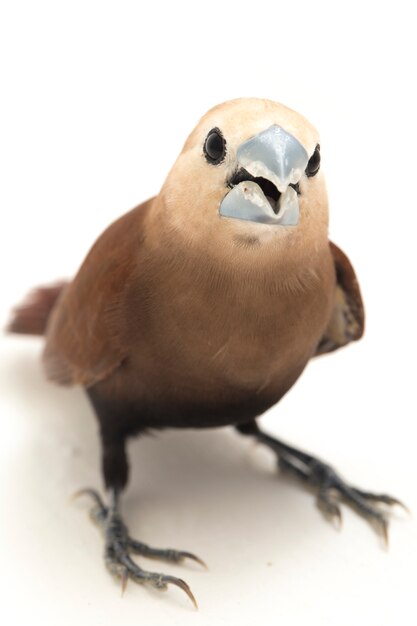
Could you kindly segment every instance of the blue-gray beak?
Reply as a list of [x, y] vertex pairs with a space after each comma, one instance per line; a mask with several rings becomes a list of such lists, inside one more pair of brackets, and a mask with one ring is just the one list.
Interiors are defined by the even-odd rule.
[[277, 125], [273, 125], [245, 142], [237, 150], [238, 168], [237, 174], [230, 182], [232, 188], [221, 203], [219, 213], [223, 216], [269, 224], [286, 225], [296, 225], [299, 220], [299, 207], [297, 189], [297, 184], [304, 172], [308, 162], [308, 155], [305, 149], [296, 138]]

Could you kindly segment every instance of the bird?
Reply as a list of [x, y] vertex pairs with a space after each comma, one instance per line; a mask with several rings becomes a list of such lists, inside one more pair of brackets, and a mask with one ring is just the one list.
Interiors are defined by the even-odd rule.
[[158, 194], [116, 219], [96, 240], [73, 280], [36, 289], [13, 311], [8, 330], [15, 333], [44, 335], [45, 341], [42, 359], [47, 377], [56, 384], [83, 386], [98, 421], [101, 446], [101, 461], [106, 497], [91, 487], [77, 492], [93, 499], [92, 517], [104, 534], [104, 565], [125, 587], [129, 579], [161, 589], [177, 585], [197, 604], [189, 585], [181, 578], [142, 569], [130, 555], [149, 556], [177, 564], [188, 558], [205, 565], [199, 557], [184, 550], [156, 548], [130, 537], [120, 506], [130, 471], [125, 443], [132, 437], [169, 428], [194, 429], [230, 426], [272, 449], [281, 469], [316, 491], [317, 504], [327, 519], [341, 522], [340, 500], [349, 503], [387, 539], [388, 518], [385, 508], [402, 503], [392, 496], [364, 491], [347, 483], [331, 465], [264, 432], [256, 420], [284, 396], [297, 380], [312, 357], [332, 352], [362, 337], [364, 330], [364, 307], [358, 280], [348, 257], [328, 237], [328, 204], [318, 131], [305, 117], [280, 103], [260, 98], [238, 98], [215, 106], [202, 117], [186, 141]]

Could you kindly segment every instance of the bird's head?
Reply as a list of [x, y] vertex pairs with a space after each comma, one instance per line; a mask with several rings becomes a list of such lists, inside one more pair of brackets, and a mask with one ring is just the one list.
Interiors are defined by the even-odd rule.
[[297, 243], [302, 246], [317, 245], [327, 241], [328, 216], [327, 197], [323, 175], [320, 169], [320, 149], [318, 133], [306, 119], [294, 111], [280, 104], [267, 100], [251, 98], [234, 100], [216, 106], [205, 115], [187, 139], [182, 151], [169, 174], [160, 194], [164, 213], [163, 220], [176, 235], [185, 237], [189, 245], [197, 245], [227, 256], [258, 248], [283, 250]]

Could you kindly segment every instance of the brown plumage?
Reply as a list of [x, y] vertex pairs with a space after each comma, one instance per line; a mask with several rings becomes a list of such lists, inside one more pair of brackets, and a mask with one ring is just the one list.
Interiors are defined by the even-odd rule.
[[[232, 176], [239, 164], [238, 147], [275, 124], [284, 129], [312, 160], [319, 142], [317, 132], [303, 117], [281, 105], [261, 99], [231, 101], [211, 110], [191, 134], [159, 194], [118, 219], [98, 239], [72, 282], [36, 292], [33, 300], [16, 309], [11, 331], [45, 333], [44, 365], [49, 379], [60, 384], [85, 386], [100, 423], [103, 451], [103, 469], [106, 487], [114, 491], [113, 505], [106, 508], [95, 493], [90, 492], [99, 504], [111, 558], [106, 560], [110, 570], [123, 578], [129, 575], [156, 584], [155, 579], [140, 575], [118, 557], [110, 522], [120, 518], [116, 498], [128, 480], [125, 439], [144, 430], [168, 427], [208, 427], [235, 424], [243, 434], [252, 434], [274, 448], [288, 467], [298, 452], [260, 433], [253, 420], [280, 399], [299, 377], [310, 358], [333, 350], [361, 337], [365, 318], [359, 287], [351, 264], [342, 251], [328, 240], [327, 200], [322, 171], [301, 173], [296, 186], [300, 216], [297, 225], [283, 226], [221, 216], [218, 209], [230, 189]], [[212, 164], [205, 155], [205, 139], [212, 128], [220, 129], [228, 146], [221, 162]], [[247, 178], [267, 188], [258, 173]], [[164, 578], [164, 583], [173, 582], [191, 593], [182, 581]], [[342, 492], [341, 483], [330, 485]], [[327, 498], [327, 507], [337, 506]], [[378, 519], [385, 529], [385, 518]]]
[[44, 335], [49, 317], [59, 297], [67, 283], [65, 282], [59, 282], [51, 286], [38, 288], [29, 293], [27, 297], [23, 303], [13, 309], [12, 313], [12, 317], [7, 330], [12, 333], [38, 335]]
[[[134, 414], [129, 413], [125, 427], [128, 432], [137, 428], [165, 426], [218, 426], [257, 416], [281, 398], [294, 382], [327, 333], [326, 329], [335, 295], [335, 275], [333, 251], [328, 245], [306, 271], [296, 273], [289, 283], [271, 268], [246, 267], [240, 276], [206, 258], [203, 262], [189, 249], [171, 251], [163, 244], [154, 255], [143, 232], [152, 201], [138, 207], [114, 223], [96, 243], [73, 282], [67, 287], [49, 320], [44, 360], [47, 374], [54, 381], [63, 384], [82, 384], [89, 388], [94, 397], [106, 398], [106, 403], [117, 401], [118, 429], [125, 406], [135, 406]], [[343, 331], [333, 339], [341, 345], [361, 334], [361, 317], [352, 306], [352, 313], [358, 321], [356, 336], [343, 335], [344, 320], [342, 312], [337, 312]], [[341, 266], [340, 277], [353, 293], [356, 284], [345, 278], [349, 266]], [[347, 301], [349, 292], [338, 283]]]

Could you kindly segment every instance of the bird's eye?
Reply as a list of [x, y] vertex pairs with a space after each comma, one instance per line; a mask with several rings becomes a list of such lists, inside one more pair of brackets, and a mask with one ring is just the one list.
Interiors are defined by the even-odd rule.
[[320, 168], [320, 159], [321, 161], [320, 152], [320, 145], [317, 145], [314, 152], [309, 161], [306, 168], [305, 172], [307, 176], [308, 177], [312, 177], [316, 175]]
[[208, 134], [205, 141], [204, 146], [204, 153], [207, 161], [211, 164], [216, 165], [222, 162], [225, 156], [226, 152], [226, 142], [219, 128], [213, 128]]

